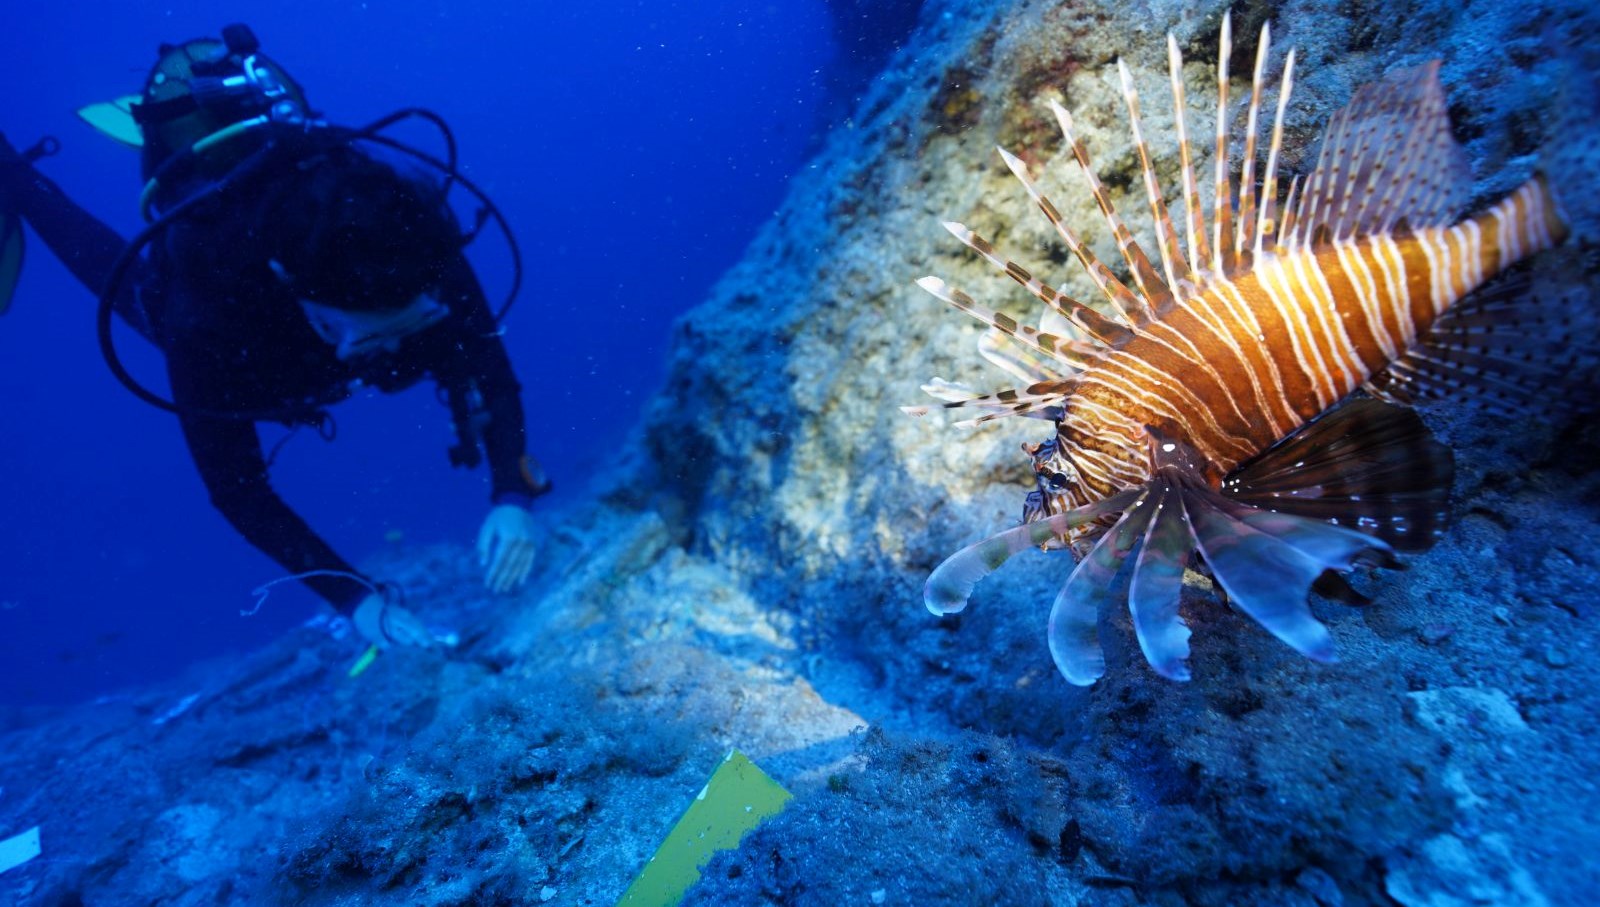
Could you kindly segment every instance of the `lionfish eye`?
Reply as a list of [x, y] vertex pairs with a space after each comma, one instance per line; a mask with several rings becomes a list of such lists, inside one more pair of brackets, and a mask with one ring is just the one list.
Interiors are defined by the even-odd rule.
[[1070, 483], [1066, 475], [1060, 472], [1051, 472], [1047, 479], [1047, 483], [1052, 491], [1064, 491]]

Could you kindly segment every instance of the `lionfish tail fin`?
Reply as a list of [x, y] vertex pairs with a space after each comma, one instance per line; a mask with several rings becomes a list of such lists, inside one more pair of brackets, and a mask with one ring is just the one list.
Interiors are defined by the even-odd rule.
[[1401, 551], [1426, 551], [1442, 534], [1450, 517], [1450, 495], [1454, 475], [1453, 456], [1449, 448], [1437, 442], [1417, 414], [1408, 408], [1370, 398], [1355, 398], [1333, 409], [1243, 465], [1223, 480], [1222, 492], [1230, 502], [1357, 530]]

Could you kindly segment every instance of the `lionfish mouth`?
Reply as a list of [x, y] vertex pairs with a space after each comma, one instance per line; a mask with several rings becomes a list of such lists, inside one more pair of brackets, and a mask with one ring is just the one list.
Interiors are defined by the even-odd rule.
[[[1026, 525], [1060, 515], [1092, 503], [1084, 487], [1075, 480], [1075, 472], [1070, 463], [1061, 453], [1056, 441], [1052, 439], [1038, 444], [1022, 443], [1022, 448], [1029, 457], [1037, 487], [1025, 496], [1021, 521]], [[1040, 545], [1045, 550], [1069, 548], [1080, 555], [1083, 543], [1095, 532], [1106, 527], [1092, 524], [1087, 526], [1073, 528], [1059, 538], [1053, 538]]]

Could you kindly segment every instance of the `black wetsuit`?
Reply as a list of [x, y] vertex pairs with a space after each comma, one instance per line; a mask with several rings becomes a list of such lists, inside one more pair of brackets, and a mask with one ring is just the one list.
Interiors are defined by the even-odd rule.
[[[393, 392], [431, 375], [449, 396], [462, 422], [476, 426], [491, 468], [493, 503], [527, 505], [549, 485], [526, 465], [520, 390], [482, 289], [456, 243], [429, 259], [438, 262], [415, 292], [429, 291], [450, 310], [441, 321], [400, 341], [398, 349], [346, 363], [310, 325], [298, 300], [306, 294], [285, 284], [269, 263], [317, 228], [318, 207], [294, 196], [308, 180], [292, 159], [264, 169], [260, 177], [235, 184], [175, 223], [128, 272], [114, 306], [117, 314], [164, 351], [181, 428], [211, 501], [250, 542], [292, 573], [320, 570], [356, 572], [272, 490], [256, 422], [314, 422], [324, 407], [365, 386]], [[69, 199], [55, 184], [24, 164], [0, 165], [0, 200], [23, 217], [80, 282], [98, 293], [125, 245], [122, 238]], [[396, 224], [395, 244], [354, 243], [350, 251], [364, 253], [367, 262], [343, 260], [336, 244], [321, 263], [338, 274], [312, 275], [308, 282], [326, 289], [358, 284], [351, 276], [374, 272], [373, 283], [398, 292], [415, 249], [405, 232], [460, 237], [446, 208], [431, 212], [448, 223]], [[348, 147], [322, 160], [322, 177], [350, 165], [365, 175], [360, 191], [415, 179]], [[346, 615], [370, 592], [361, 582], [319, 575], [305, 582]]]

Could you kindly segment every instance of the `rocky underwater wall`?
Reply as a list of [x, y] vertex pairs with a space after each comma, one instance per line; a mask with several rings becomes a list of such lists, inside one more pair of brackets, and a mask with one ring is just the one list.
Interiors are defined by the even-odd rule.
[[[403, 585], [420, 614], [461, 630], [455, 651], [390, 653], [357, 679], [344, 676], [356, 647], [315, 623], [250, 658], [196, 668], [180, 681], [49, 716], [0, 716], [0, 832], [40, 825], [46, 855], [0, 878], [20, 904], [613, 904], [729, 747], [740, 748], [797, 795], [788, 808], [709, 866], [690, 904], [1582, 905], [1600, 887], [1596, 737], [1600, 584], [1600, 438], [1589, 423], [1506, 419], [1447, 403], [1424, 416], [1457, 454], [1456, 523], [1433, 551], [1356, 581], [1372, 605], [1314, 604], [1339, 643], [1339, 664], [1312, 664], [1218, 601], [1205, 578], [1189, 573], [1182, 606], [1193, 632], [1192, 683], [1170, 683], [1147, 668], [1123, 613], [1106, 614], [1107, 676], [1089, 689], [1067, 685], [1045, 651], [1044, 615], [1071, 566], [1067, 554], [1024, 554], [982, 584], [960, 618], [933, 618], [920, 602], [928, 571], [956, 548], [1017, 522], [1030, 477], [1018, 444], [1044, 440], [1047, 423], [1010, 419], [970, 432], [900, 412], [933, 376], [999, 388], [1005, 377], [974, 355], [980, 327], [915, 287], [914, 278], [939, 273], [1000, 308], [1036, 317], [1021, 291], [950, 237], [940, 220], [968, 222], [1080, 299], [1093, 290], [993, 151], [998, 143], [1028, 160], [1068, 221], [1110, 261], [1114, 250], [1045, 105], [1053, 97], [1071, 109], [1120, 210], [1141, 237], [1149, 232], [1114, 63], [1120, 54], [1142, 91], [1146, 134], [1169, 192], [1176, 184], [1164, 35], [1171, 30], [1186, 53], [1191, 130], [1210, 130], [1217, 27], [1231, 8], [1236, 35], [1232, 96], [1244, 98], [1260, 24], [1299, 56], [1283, 166], [1306, 173], [1323, 123], [1359, 87], [1390, 69], [1439, 57], [1456, 133], [1472, 159], [1477, 204], [1493, 202], [1540, 168], [1566, 196], [1592, 205], [1600, 13], [1553, 3], [1002, 3], [932, 0], [915, 37], [795, 180], [788, 199], [702, 306], [678, 323], [669, 378], [615, 474], [598, 479], [594, 502], [542, 516], [549, 538], [533, 586], [513, 599], [485, 599], [463, 549], [392, 550], [368, 568]], [[1556, 282], [1593, 284], [1576, 240], [1541, 263]]]
[[[960, 546], [1015, 523], [1032, 484], [1020, 443], [1046, 440], [1045, 422], [1003, 420], [977, 430], [952, 429], [939, 414], [912, 419], [898, 410], [928, 401], [917, 388], [936, 375], [987, 391], [1014, 383], [974, 354], [981, 326], [915, 287], [926, 273], [970, 291], [982, 303], [1037, 319], [1040, 306], [939, 226], [961, 220], [1079, 300], [1098, 297], [1077, 263], [993, 151], [996, 143], [1024, 158], [1052, 199], [1106, 262], [1119, 259], [1046, 101], [1052, 97], [1072, 111], [1118, 209], [1151, 249], [1142, 187], [1114, 62], [1121, 55], [1139, 87], [1148, 144], [1170, 201], [1178, 184], [1164, 33], [1184, 49], [1191, 135], [1209, 136], [1216, 99], [1213, 78], [1221, 13], [1232, 10], [1235, 38], [1231, 92], [1241, 122], [1258, 31], [1270, 21], [1275, 47], [1270, 73], [1292, 46], [1298, 54], [1283, 166], [1310, 171], [1323, 123], [1361, 86], [1388, 70], [1440, 58], [1456, 136], [1473, 162], [1475, 208], [1498, 200], [1538, 169], [1562, 186], [1564, 199], [1589, 197], [1597, 158], [1595, 13], [1553, 3], [930, 4], [918, 44], [897, 60], [710, 299], [681, 323], [668, 387], [651, 412], [648, 443], [690, 551], [735, 570], [743, 586], [796, 622], [798, 640], [818, 653], [806, 676], [824, 698], [857, 711], [894, 740], [871, 763], [915, 760], [919, 784], [876, 827], [918, 824], [897, 813], [931, 798], [899, 864], [863, 867], [859, 877], [899, 879], [911, 902], [1331, 904], [1326, 878], [1344, 888], [1344, 903], [1578, 903], [1600, 875], [1557, 840], [1600, 842], [1567, 796], [1594, 804], [1581, 743], [1595, 728], [1589, 701], [1600, 528], [1596, 525], [1596, 435], [1582, 424], [1508, 420], [1462, 406], [1435, 406], [1424, 413], [1458, 454], [1457, 526], [1403, 572], [1379, 572], [1361, 586], [1376, 603], [1363, 610], [1322, 602], [1317, 612], [1334, 627], [1342, 662], [1314, 666], [1221, 604], [1193, 572], [1185, 603], [1195, 680], [1186, 686], [1161, 680], [1144, 664], [1124, 614], [1113, 614], [1105, 641], [1108, 675], [1088, 691], [1059, 678], [1046, 651], [1043, 626], [1053, 596], [1071, 568], [1065, 555], [1018, 557], [981, 585], [959, 618], [932, 619], [919, 604], [930, 568]], [[833, 803], [778, 820], [744, 851], [744, 887], [811, 896], [821, 883], [763, 867], [872, 851], [849, 840], [872, 821]], [[949, 864], [948, 838], [1011, 834], [971, 876]], [[1576, 242], [1538, 264], [1566, 284], [1595, 281]], [[1009, 742], [932, 733], [931, 717]], [[1593, 238], [1593, 209], [1568, 204]], [[869, 885], [830, 888], [842, 902]]]

